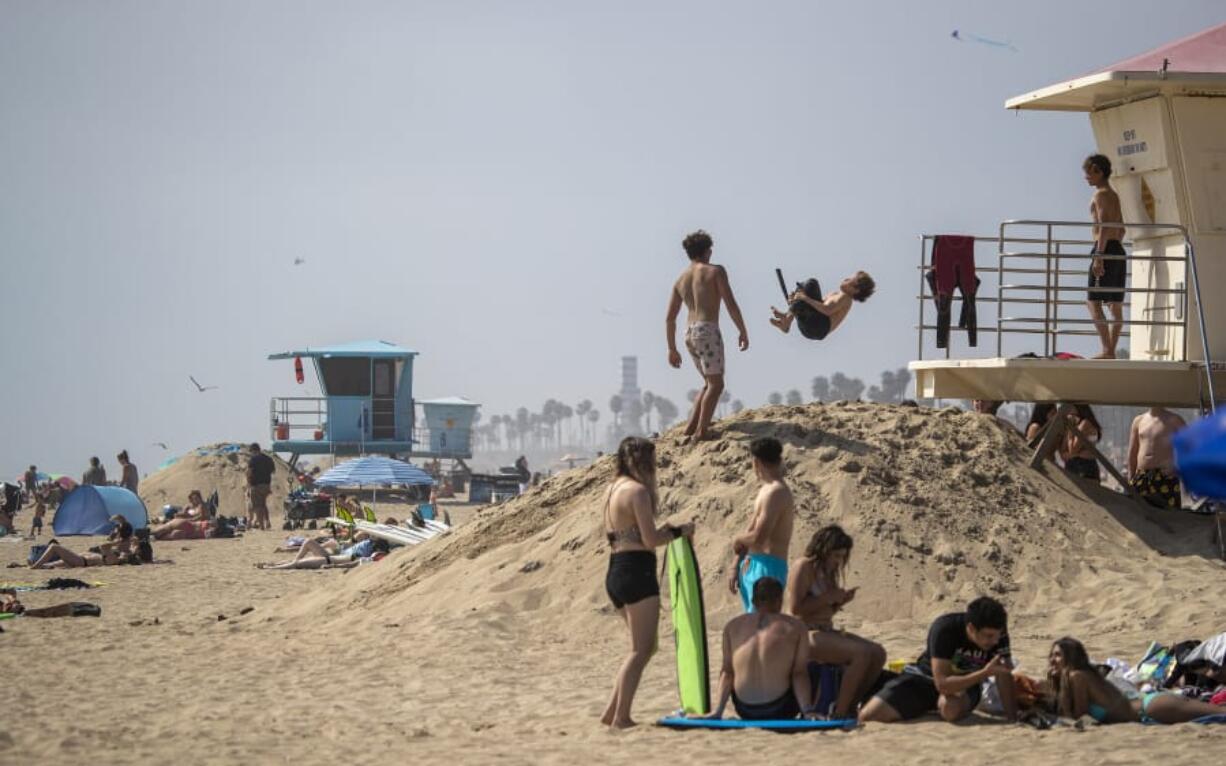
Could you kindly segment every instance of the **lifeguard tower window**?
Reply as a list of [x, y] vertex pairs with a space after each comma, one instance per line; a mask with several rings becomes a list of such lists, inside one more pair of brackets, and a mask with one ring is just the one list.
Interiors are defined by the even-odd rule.
[[369, 358], [355, 357], [320, 358], [319, 365], [326, 393], [331, 396], [345, 396], [364, 397], [371, 395], [371, 370]]

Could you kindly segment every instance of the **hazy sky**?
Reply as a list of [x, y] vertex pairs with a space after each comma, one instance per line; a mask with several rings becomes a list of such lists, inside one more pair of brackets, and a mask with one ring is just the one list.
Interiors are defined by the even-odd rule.
[[[1005, 99], [1094, 69], [1225, 20], [1222, 2], [1147, 2], [442, 2], [44, 2], [0, 0], [0, 257], [3, 263], [0, 475], [11, 477], [27, 464], [79, 475], [91, 453], [108, 462], [125, 446], [145, 472], [165, 457], [155, 440], [178, 452], [209, 441], [268, 439], [268, 398], [301, 393], [288, 362], [268, 362], [266, 354], [304, 345], [380, 337], [418, 350], [416, 396], [463, 395], [483, 403], [487, 416], [556, 399], [592, 398], [606, 416], [623, 353], [640, 356], [641, 386], [683, 403], [697, 373], [667, 368], [662, 319], [670, 284], [686, 262], [679, 240], [693, 228], [708, 228], [750, 324], [751, 351], [730, 358], [728, 389], [749, 405], [838, 369], [871, 380], [915, 356], [917, 235], [926, 232], [990, 233], [1007, 217], [1084, 217], [1088, 195], [1078, 165], [1093, 145], [1085, 114], [1007, 113]], [[879, 293], [824, 344], [780, 335], [766, 324], [769, 304], [779, 301], [774, 266], [796, 280], [813, 274], [829, 285], [860, 266], [878, 278]], [[1014, 43], [1018, 53], [950, 39], [954, 28]], [[188, 374], [220, 390], [195, 393]]]

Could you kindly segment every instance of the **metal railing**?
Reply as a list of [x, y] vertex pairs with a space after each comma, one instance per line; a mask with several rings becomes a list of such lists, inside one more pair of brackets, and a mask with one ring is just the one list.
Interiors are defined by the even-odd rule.
[[[327, 397], [275, 397], [270, 402], [270, 431], [273, 441], [290, 441], [298, 439], [308, 441], [321, 441], [327, 439]], [[416, 427], [411, 430], [410, 442], [415, 453], [427, 453], [441, 457], [471, 457], [472, 439], [472, 429], [443, 429], [436, 432], [428, 427]], [[396, 441], [392, 439], [375, 439], [364, 433], [360, 439], [344, 440], [335, 443], [355, 445], [362, 451], [364, 445], [376, 446], [382, 441]]]
[[[1212, 368], [1193, 245], [1185, 227], [1177, 224], [1118, 224], [1127, 229], [1151, 231], [1154, 237], [1181, 237], [1184, 245], [1183, 256], [1149, 255], [1091, 255], [1092, 240], [1057, 235], [1066, 229], [1087, 230], [1096, 225], [1089, 221], [1008, 220], [1001, 223], [996, 237], [974, 236], [975, 243], [994, 245], [996, 264], [975, 271], [985, 283], [994, 279], [995, 285], [979, 284], [975, 297], [976, 305], [996, 304], [996, 325], [978, 324], [977, 332], [996, 335], [996, 356], [1004, 356], [1004, 335], [1042, 335], [1044, 357], [1058, 353], [1062, 336], [1097, 336], [1096, 321], [1084, 313], [1076, 317], [1060, 307], [1077, 306], [1085, 313], [1088, 274], [1091, 258], [1123, 259], [1127, 267], [1141, 263], [1180, 263], [1190, 277], [1202, 347], [1206, 381], [1211, 407], [1216, 401], [1212, 378]], [[1183, 347], [1179, 357], [1188, 359], [1188, 320], [1185, 287], [1130, 287], [1131, 280], [1126, 280], [1124, 288], [1104, 287], [1100, 290], [1125, 293], [1122, 337], [1131, 337], [1131, 327], [1180, 327]], [[936, 298], [927, 281], [932, 268], [930, 253], [936, 235], [923, 235], [920, 242], [919, 289], [918, 359], [924, 359], [925, 332], [939, 328], [926, 322], [926, 311]], [[1143, 319], [1133, 319], [1129, 310], [1133, 298], [1172, 297], [1173, 305], [1142, 308]], [[945, 344], [945, 359], [951, 358], [951, 343]], [[1016, 233], [1022, 228], [1039, 229], [1037, 236], [1033, 231]], [[1174, 310], [1175, 317], [1156, 315]], [[1165, 252], [1157, 243], [1154, 252]]]

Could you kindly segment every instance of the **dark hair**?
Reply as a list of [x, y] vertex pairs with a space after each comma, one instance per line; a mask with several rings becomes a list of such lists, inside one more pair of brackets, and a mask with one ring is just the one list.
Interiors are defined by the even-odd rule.
[[782, 445], [779, 440], [773, 437], [761, 437], [752, 441], [749, 447], [750, 454], [756, 458], [769, 465], [777, 465], [780, 463], [782, 454]]
[[620, 442], [616, 457], [616, 477], [626, 477], [638, 482], [648, 489], [652, 502], [653, 512], [657, 510], [657, 487], [655, 478], [656, 464], [656, 451], [654, 443], [641, 437], [628, 436]]
[[129, 539], [133, 536], [134, 530], [130, 522], [125, 519], [121, 519], [116, 525], [116, 529], [113, 531], [111, 536], [116, 539], [125, 540]]
[[90, 458], [90, 463], [92, 466], [96, 466], [100, 465], [100, 459], [95, 456]]
[[982, 596], [968, 603], [966, 611], [966, 618], [968, 623], [978, 629], [988, 629], [1007, 630], [1007, 613], [1004, 606], [998, 601], [988, 596]]
[[249, 445], [250, 450], [257, 453], [261, 451], [260, 445], [256, 442], [254, 442]]
[[377, 552], [386, 553], [390, 552], [390, 545], [388, 541], [383, 539], [376, 539], [373, 543], [372, 548], [373, 552]]
[[1052, 403], [1037, 403], [1033, 406], [1027, 429], [1031, 425], [1037, 425], [1042, 426], [1046, 425], [1052, 414], [1055, 411], [1056, 405]]
[[1086, 158], [1082, 165], [1083, 170], [1087, 170], [1092, 167], [1101, 172], [1105, 179], [1109, 179], [1112, 173], [1112, 166], [1109, 158], [1101, 154], [1093, 154]]
[[[853, 539], [839, 525], [827, 525], [814, 533], [804, 551], [805, 558], [813, 559], [819, 570], [834, 551], [846, 550], [849, 558], [853, 545]], [[845, 559], [838, 572], [834, 574], [836, 580], [835, 585], [841, 585], [846, 567], [848, 563]]]
[[[1060, 647], [1065, 667], [1071, 671], [1091, 671], [1095, 677], [1099, 677], [1098, 673], [1090, 661], [1084, 646], [1079, 640], [1071, 637], [1063, 637], [1053, 642], [1052, 648]], [[1071, 717], [1070, 697], [1063, 688], [1064, 674], [1059, 672], [1051, 672], [1048, 676], [1051, 689], [1050, 701], [1055, 712]]]
[[147, 538], [146, 539], [140, 540], [137, 545], [136, 554], [141, 562], [146, 563], [152, 563], [154, 558], [151, 544]]
[[1075, 404], [1076, 415], [1084, 420], [1089, 420], [1094, 427], [1099, 438], [1102, 438], [1102, 427], [1091, 408], [1088, 404]]
[[129, 458], [128, 454], [126, 450], [122, 450], [117, 456], [117, 460], [121, 462], [129, 462]]
[[782, 583], [773, 577], [766, 576], [759, 579], [754, 583], [752, 595], [752, 604], [757, 607], [780, 602], [783, 596], [784, 590]]
[[875, 292], [875, 282], [872, 277], [865, 272], [860, 271], [853, 279], [855, 290], [852, 296], [854, 301], [861, 302], [865, 301]]
[[697, 260], [708, 254], [713, 249], [713, 238], [701, 228], [685, 237], [682, 244], [687, 256], [692, 260]]

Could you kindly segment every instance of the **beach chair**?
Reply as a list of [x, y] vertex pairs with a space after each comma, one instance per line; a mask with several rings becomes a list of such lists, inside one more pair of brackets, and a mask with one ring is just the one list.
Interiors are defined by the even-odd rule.
[[374, 511], [368, 506], [362, 506], [362, 513], [365, 521], [377, 525], [378, 521]]
[[435, 505], [428, 503], [419, 504], [417, 511], [421, 518], [425, 521], [432, 521], [436, 519]]

